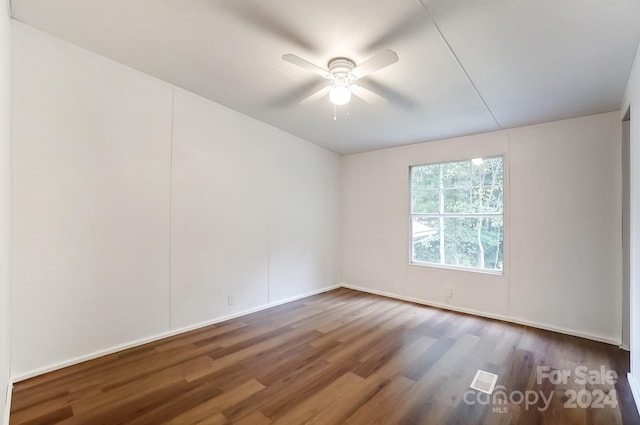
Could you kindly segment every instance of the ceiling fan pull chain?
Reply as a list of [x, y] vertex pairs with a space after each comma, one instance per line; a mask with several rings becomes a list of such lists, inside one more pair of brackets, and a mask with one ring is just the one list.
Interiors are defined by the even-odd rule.
[[333, 118], [335, 122], [337, 120], [336, 111], [337, 107], [334, 103], [333, 106]]

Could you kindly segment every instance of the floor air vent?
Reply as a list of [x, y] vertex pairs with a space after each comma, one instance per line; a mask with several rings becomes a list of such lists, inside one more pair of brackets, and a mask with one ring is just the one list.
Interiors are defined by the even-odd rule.
[[478, 370], [470, 386], [470, 388], [483, 392], [483, 393], [492, 394], [498, 378], [498, 375], [481, 370]]

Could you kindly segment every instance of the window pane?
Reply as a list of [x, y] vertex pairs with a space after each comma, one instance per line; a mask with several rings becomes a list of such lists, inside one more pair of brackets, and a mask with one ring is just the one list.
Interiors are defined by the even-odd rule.
[[472, 163], [471, 170], [471, 182], [474, 187], [483, 186], [490, 186], [494, 185], [503, 186], [503, 164], [502, 157], [495, 157], [493, 158], [483, 158], [481, 164], [477, 165]]
[[412, 213], [419, 214], [435, 213], [439, 213], [439, 190], [419, 190], [412, 192]]
[[502, 185], [502, 156], [498, 156], [493, 158], [482, 158], [482, 162], [479, 164], [471, 164], [471, 181], [474, 186], [490, 186], [493, 184], [498, 184]]
[[448, 189], [444, 190], [444, 213], [465, 213], [467, 214], [480, 212], [477, 203], [474, 203], [472, 196], [472, 190], [468, 188], [464, 189]]
[[412, 240], [412, 260], [417, 262], [440, 263], [440, 218], [413, 217], [411, 222]]
[[439, 189], [439, 175], [440, 165], [438, 164], [431, 165], [415, 166], [411, 168], [411, 186], [412, 190]]
[[470, 161], [459, 161], [442, 164], [443, 170], [443, 187], [448, 188], [466, 188], [470, 186], [471, 182], [471, 165]]
[[495, 270], [502, 270], [503, 261], [502, 236], [503, 222], [502, 218], [488, 217], [445, 217], [444, 222], [444, 235], [445, 259], [444, 264]]
[[494, 187], [481, 187], [472, 189], [471, 194], [471, 204], [475, 207], [473, 212], [480, 213], [503, 213], [503, 201], [502, 194], [503, 196], [502, 186], [498, 187], [492, 186]]
[[[493, 213], [502, 214], [502, 187], [485, 187], [483, 188], [459, 189], [444, 189], [444, 213], [467, 214], [480, 214]], [[426, 211], [423, 213], [430, 213], [433, 211]], [[436, 209], [433, 213], [439, 213]], [[417, 210], [413, 213], [419, 213]]]

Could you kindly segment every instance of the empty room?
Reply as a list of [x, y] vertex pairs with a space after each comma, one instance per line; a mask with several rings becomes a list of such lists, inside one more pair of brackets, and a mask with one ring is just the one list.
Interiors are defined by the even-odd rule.
[[434, 424], [532, 424], [587, 425], [640, 424], [640, 0], [270, 0], [2, 0], [0, 19], [0, 425]]

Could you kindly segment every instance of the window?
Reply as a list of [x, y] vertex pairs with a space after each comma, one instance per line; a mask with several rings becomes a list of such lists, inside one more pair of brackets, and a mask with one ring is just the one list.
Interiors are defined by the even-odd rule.
[[494, 157], [443, 163], [413, 166], [410, 170], [411, 197], [410, 214], [411, 238], [411, 262], [418, 264], [432, 264], [455, 268], [469, 268], [501, 273], [503, 266], [503, 157]]

